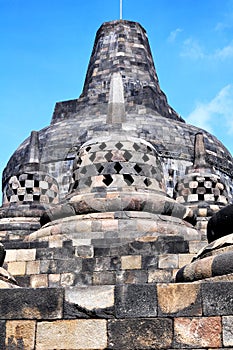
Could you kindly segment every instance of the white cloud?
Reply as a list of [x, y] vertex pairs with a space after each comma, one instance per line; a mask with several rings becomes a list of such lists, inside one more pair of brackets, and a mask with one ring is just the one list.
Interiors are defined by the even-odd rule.
[[179, 33], [182, 32], [182, 29], [178, 28], [173, 31], [171, 31], [167, 40], [172, 43], [175, 41]]
[[233, 85], [227, 85], [219, 91], [219, 93], [210, 101], [206, 103], [197, 103], [195, 109], [190, 113], [186, 119], [188, 123], [189, 123], [204, 129], [212, 133], [215, 125], [219, 123], [225, 126], [228, 133], [233, 135]]
[[213, 56], [214, 57], [218, 59], [218, 58], [223, 60], [229, 58], [233, 57], [233, 43], [232, 43], [229, 45], [224, 47], [224, 48], [216, 50]]
[[183, 42], [183, 46], [180, 54], [182, 57], [186, 57], [190, 58], [194, 60], [204, 59], [211, 60], [224, 60], [233, 57], [233, 42], [232, 42], [228, 45], [222, 48], [219, 48], [212, 52], [208, 53], [205, 52], [204, 48], [200, 45], [199, 41], [192, 38], [188, 38]]
[[180, 55], [184, 57], [187, 57], [193, 59], [201, 59], [205, 57], [205, 55], [202, 48], [197, 40], [195, 40], [192, 38], [187, 38], [183, 43], [183, 45], [182, 50]]

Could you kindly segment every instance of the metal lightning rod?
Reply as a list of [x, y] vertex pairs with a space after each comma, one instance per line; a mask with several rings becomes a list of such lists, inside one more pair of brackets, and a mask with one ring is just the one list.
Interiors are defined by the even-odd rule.
[[120, 20], [122, 20], [122, 0], [120, 0]]

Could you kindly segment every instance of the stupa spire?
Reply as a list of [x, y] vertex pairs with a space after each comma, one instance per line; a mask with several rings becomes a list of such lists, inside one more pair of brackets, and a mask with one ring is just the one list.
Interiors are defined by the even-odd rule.
[[107, 122], [110, 123], [121, 123], [126, 120], [125, 119], [125, 115], [124, 94], [124, 90], [122, 78], [120, 72], [115, 72], [117, 73], [113, 73], [110, 84], [109, 101], [108, 105], [108, 109]]
[[[107, 108], [110, 90], [110, 82], [112, 74], [120, 71], [122, 78], [124, 87], [125, 105], [126, 113], [137, 113], [140, 108], [140, 114], [155, 114], [180, 121], [184, 121], [168, 104], [166, 96], [160, 88], [146, 32], [142, 26], [138, 23], [119, 19], [121, 20], [104, 23], [98, 30], [90, 60], [82, 93], [78, 101], [78, 110], [84, 109], [83, 115], [88, 114], [91, 106], [98, 108], [100, 114], [107, 114]], [[119, 14], [122, 16], [122, 6]]]

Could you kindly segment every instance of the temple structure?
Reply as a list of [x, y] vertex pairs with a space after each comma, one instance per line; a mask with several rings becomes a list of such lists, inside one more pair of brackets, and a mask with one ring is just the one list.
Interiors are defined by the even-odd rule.
[[0, 236], [2, 244], [0, 251], [1, 300], [0, 309], [2, 338], [0, 349], [17, 349], [127, 349], [226, 348], [233, 347], [232, 314], [233, 241], [232, 226], [233, 158], [220, 141], [206, 131], [185, 123], [184, 119], [169, 105], [166, 96], [160, 87], [146, 32], [140, 24], [131, 21], [119, 20], [103, 24], [97, 32], [82, 93], [78, 99], [56, 103], [50, 125], [39, 131], [34, 131], [15, 151], [4, 170], [2, 182], [3, 202], [0, 211]]

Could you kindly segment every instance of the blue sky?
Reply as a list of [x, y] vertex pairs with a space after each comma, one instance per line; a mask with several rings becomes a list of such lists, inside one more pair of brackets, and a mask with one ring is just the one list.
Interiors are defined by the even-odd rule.
[[[119, 18], [119, 0], [0, 0], [0, 122], [0, 170], [1, 174], [11, 154], [29, 134], [33, 130], [39, 130], [49, 124], [56, 101], [60, 101], [77, 98], [81, 93], [87, 67], [96, 31], [102, 23]], [[167, 95], [169, 103], [187, 122], [202, 127], [216, 135], [233, 154], [233, 0], [123, 0], [123, 19], [140, 22], [147, 31], [161, 87]]]

